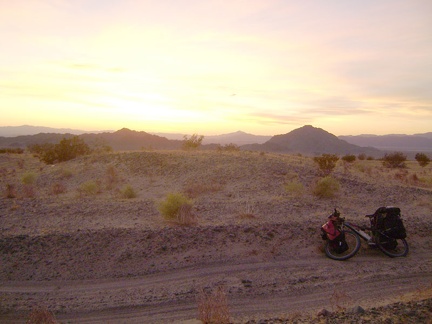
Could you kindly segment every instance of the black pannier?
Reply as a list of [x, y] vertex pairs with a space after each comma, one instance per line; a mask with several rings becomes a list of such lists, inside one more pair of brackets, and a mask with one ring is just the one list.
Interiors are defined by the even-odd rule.
[[344, 232], [341, 232], [336, 238], [329, 243], [334, 251], [338, 254], [340, 254], [348, 250], [349, 248], [349, 247], [345, 239], [345, 235]]
[[380, 207], [375, 213], [376, 220], [376, 225], [378, 229], [382, 231], [384, 235], [394, 239], [402, 239], [406, 238], [406, 230], [402, 221], [400, 213], [400, 208], [394, 207]]

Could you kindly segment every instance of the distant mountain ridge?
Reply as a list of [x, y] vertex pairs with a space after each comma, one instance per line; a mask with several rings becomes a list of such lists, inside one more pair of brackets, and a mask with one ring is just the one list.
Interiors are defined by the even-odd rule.
[[56, 128], [41, 126], [22, 125], [20, 126], [0, 126], [0, 136], [7, 137], [13, 137], [29, 135], [34, 135], [42, 133], [70, 134], [77, 135], [88, 133], [97, 133], [108, 132], [106, 131], [90, 131], [92, 132], [87, 131], [67, 128]]
[[361, 146], [368, 146], [377, 148], [381, 150], [389, 150], [427, 152], [432, 152], [432, 133], [424, 133], [426, 134], [406, 135], [383, 135], [379, 136], [375, 135], [373, 136], [369, 135], [347, 136], [339, 136], [339, 138], [348, 142], [349, 143]]
[[[213, 149], [216, 145], [235, 144], [239, 146], [244, 150], [256, 150], [286, 153], [299, 153], [315, 155], [324, 153], [343, 154], [355, 154], [364, 153], [375, 157], [382, 156], [382, 151], [432, 152], [432, 132], [423, 134], [409, 135], [376, 135], [336, 136], [322, 129], [307, 125], [285, 134], [272, 136], [253, 135], [240, 131], [227, 134], [212, 136], [205, 136], [203, 142], [203, 149]], [[40, 130], [49, 131], [31, 135], [23, 135], [12, 137], [0, 137], [0, 143], [0, 148], [25, 148], [29, 145], [45, 143], [57, 143], [63, 138], [69, 138], [73, 136], [81, 136], [88, 144], [103, 143], [110, 146], [115, 150], [136, 150], [152, 148], [157, 149], [180, 149], [184, 135], [180, 134], [149, 133], [142, 131], [134, 131], [126, 128], [113, 132], [100, 132], [90, 133], [76, 130], [29, 126], [19, 126], [17, 127], [0, 127], [0, 136], [7, 130], [11, 134], [11, 129], [15, 128], [15, 131], [33, 131]], [[159, 136], [163, 134], [167, 136]]]

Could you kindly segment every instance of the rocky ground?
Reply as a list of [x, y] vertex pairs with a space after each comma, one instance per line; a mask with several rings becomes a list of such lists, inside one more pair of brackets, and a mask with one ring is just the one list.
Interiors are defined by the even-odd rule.
[[[103, 322], [154, 323], [179, 322], [198, 318], [199, 295], [222, 288], [227, 300], [231, 321], [240, 323], [329, 322], [397, 323], [430, 321], [430, 292], [432, 288], [432, 218], [431, 167], [421, 168], [411, 161], [405, 170], [384, 169], [378, 161], [357, 161], [352, 164], [338, 164], [332, 175], [341, 186], [332, 198], [318, 198], [312, 191], [323, 176], [310, 157], [241, 152], [236, 153], [152, 151], [89, 156], [52, 166], [45, 165], [30, 155], [0, 155], [0, 183], [3, 191], [0, 203], [0, 322], [24, 322], [30, 312], [38, 308], [47, 308], [62, 322]], [[336, 206], [348, 220], [365, 224], [364, 214], [373, 213], [379, 206], [400, 206], [407, 229], [410, 252], [407, 258], [392, 259], [364, 244], [357, 256], [345, 262], [332, 261], [323, 255], [319, 228]], [[182, 192], [193, 199], [193, 212], [197, 218], [196, 224], [187, 227], [165, 221], [158, 211], [157, 205], [171, 192]], [[126, 198], [123, 191], [128, 186], [134, 190], [136, 198]], [[357, 306], [363, 307], [366, 313], [350, 311]], [[328, 311], [318, 316], [322, 308]]]

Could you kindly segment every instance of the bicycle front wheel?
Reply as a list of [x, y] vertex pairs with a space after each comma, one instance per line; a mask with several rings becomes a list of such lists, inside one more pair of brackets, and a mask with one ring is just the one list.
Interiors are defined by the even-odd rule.
[[383, 235], [378, 235], [376, 239], [376, 242], [379, 249], [385, 254], [390, 257], [403, 257], [407, 255], [409, 251], [408, 242], [404, 239], [394, 239], [387, 237]]
[[345, 240], [347, 244], [347, 249], [342, 252], [338, 249], [338, 247], [334, 245], [332, 241], [327, 241], [324, 248], [326, 254], [329, 258], [340, 261], [346, 260], [352, 257], [359, 251], [361, 243], [359, 236], [355, 233], [351, 231], [344, 231], [345, 236]]

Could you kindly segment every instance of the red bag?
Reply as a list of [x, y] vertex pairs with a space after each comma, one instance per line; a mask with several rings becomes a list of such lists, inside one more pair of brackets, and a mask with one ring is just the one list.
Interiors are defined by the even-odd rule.
[[336, 227], [333, 222], [329, 220], [328, 222], [323, 225], [322, 224], [322, 229], [326, 234], [329, 240], [333, 240], [340, 235], [340, 232]]

